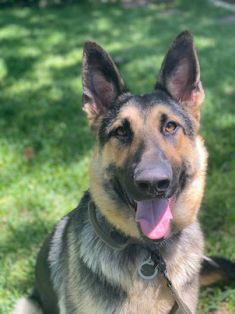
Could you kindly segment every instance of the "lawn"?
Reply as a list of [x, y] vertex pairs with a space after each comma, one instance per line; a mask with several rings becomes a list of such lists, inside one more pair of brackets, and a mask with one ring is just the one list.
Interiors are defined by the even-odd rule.
[[[193, 1], [182, 0], [175, 3], [174, 7], [150, 6], [144, 8], [124, 9], [119, 5], [83, 5], [76, 4], [61, 8], [5, 8], [0, 11], [0, 217], [1, 224], [0, 243], [0, 313], [5, 314], [10, 313], [16, 299], [30, 291], [33, 283], [33, 277], [36, 254], [43, 240], [58, 219], [76, 206], [81, 196], [88, 186], [88, 170], [93, 141], [83, 113], [81, 109], [81, 60], [83, 43], [87, 39], [94, 39], [107, 49], [120, 64], [120, 69], [130, 88], [137, 94], [152, 88], [163, 57], [170, 42], [178, 32], [188, 28], [193, 31], [198, 49], [202, 71], [202, 77], [207, 97], [202, 109], [202, 132], [210, 154], [207, 187], [201, 213], [201, 219], [206, 238], [206, 253], [222, 255], [235, 260], [235, 89], [235, 21], [226, 18], [230, 13], [223, 9], [211, 7], [205, 0]], [[202, 290], [199, 313], [208, 313], [218, 310], [228, 313], [235, 313], [235, 284], [223, 288], [218, 286]]]

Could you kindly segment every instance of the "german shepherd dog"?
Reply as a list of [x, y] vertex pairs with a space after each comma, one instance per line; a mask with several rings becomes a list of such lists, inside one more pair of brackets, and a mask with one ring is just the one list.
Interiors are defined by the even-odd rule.
[[[209, 284], [221, 279], [235, 278], [235, 264], [220, 258], [208, 258], [203, 256], [203, 237], [197, 217], [204, 191], [207, 162], [207, 153], [202, 137], [198, 134], [200, 121], [200, 106], [204, 99], [204, 93], [201, 82], [199, 64], [191, 33], [186, 30], [176, 38], [165, 57], [153, 92], [135, 96], [129, 92], [110, 56], [94, 42], [86, 42], [84, 47], [83, 68], [83, 108], [87, 115], [90, 126], [96, 137], [97, 142], [90, 169], [90, 190], [86, 192], [77, 208], [64, 217], [57, 225], [42, 247], [37, 260], [35, 287], [30, 297], [19, 300], [14, 313], [31, 314], [35, 313], [58, 314], [109, 314], [113, 313], [138, 314], [196, 313], [199, 287], [200, 283]], [[156, 262], [156, 254], [161, 259]], [[162, 261], [165, 269], [161, 270]]]

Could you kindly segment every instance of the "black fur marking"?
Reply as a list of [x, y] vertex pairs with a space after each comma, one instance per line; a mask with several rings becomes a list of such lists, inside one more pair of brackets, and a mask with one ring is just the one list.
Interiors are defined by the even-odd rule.
[[187, 183], [191, 176], [188, 172], [188, 168], [185, 162], [183, 162], [180, 170], [179, 181], [179, 192], [181, 192], [185, 187]]
[[56, 292], [54, 289], [53, 284], [50, 277], [50, 267], [48, 259], [49, 251], [50, 246], [52, 237], [54, 234], [55, 230], [47, 239], [42, 246], [38, 255], [36, 267], [36, 278], [34, 290], [31, 297], [39, 303], [45, 314], [55, 314], [59, 313], [58, 305], [58, 300]]
[[171, 97], [166, 93], [161, 90], [157, 90], [153, 93], [149, 94], [143, 96], [143, 98], [142, 107], [146, 108], [146, 106], [151, 107], [159, 105], [165, 105], [169, 107], [170, 107], [174, 114], [175, 114], [181, 119], [183, 128], [185, 129], [185, 134], [189, 136], [193, 136], [194, 135], [194, 131], [193, 124], [187, 113], [183, 110], [179, 103], [178, 103]]
[[108, 132], [109, 127], [111, 126], [117, 117], [119, 113], [120, 109], [123, 105], [129, 101], [132, 96], [129, 94], [122, 94], [117, 100], [105, 113], [103, 116], [100, 126], [98, 134], [99, 140], [101, 147], [110, 139], [110, 135]]
[[106, 169], [106, 173], [107, 171], [110, 181], [105, 181], [103, 183], [105, 191], [107, 191], [112, 199], [118, 202], [124, 202], [125, 204], [134, 208], [136, 207], [126, 190], [128, 184], [132, 183], [135, 169], [137, 165], [140, 161], [144, 150], [144, 143], [141, 143], [138, 148], [134, 156], [130, 156], [131, 158], [126, 161], [122, 168], [118, 167], [114, 164], [110, 164]]
[[121, 136], [117, 134], [117, 129], [112, 130], [108, 135], [109, 139], [110, 137], [114, 137], [118, 139], [120, 143], [125, 144], [130, 144], [133, 138], [133, 132], [131, 128], [129, 120], [126, 117], [126, 120], [125, 118], [120, 126], [123, 130], [125, 133], [126, 134]]
[[188, 114], [184, 111], [179, 103], [178, 103], [164, 91], [157, 89], [154, 93], [145, 95], [143, 96], [144, 100], [144, 104], [142, 101], [142, 107], [147, 105], [149, 107], [157, 106], [158, 104], [161, 105], [165, 105], [169, 107], [170, 107], [174, 114], [175, 114], [180, 118], [184, 132], [187, 136], [192, 137], [194, 136], [194, 128], [192, 120], [189, 118]]
[[167, 120], [168, 119], [166, 114], [162, 114], [161, 117], [161, 128], [164, 126]]
[[182, 161], [182, 162], [180, 165], [173, 167], [173, 185], [172, 190], [174, 190], [177, 196], [182, 192], [187, 185], [187, 184], [190, 180], [192, 178], [192, 174], [190, 170], [190, 165], [188, 165], [186, 161]]
[[123, 170], [117, 167], [113, 164], [106, 169], [106, 170], [109, 175], [110, 179], [109, 181], [104, 181], [103, 184], [105, 191], [108, 192], [110, 197], [118, 204], [120, 204], [120, 208], [122, 208], [124, 202], [127, 206], [135, 207], [135, 205], [126, 192], [124, 188], [119, 180], [119, 178], [118, 174], [123, 173]]
[[113, 307], [116, 308], [123, 302], [127, 296], [127, 293], [119, 287], [115, 286], [108, 282], [106, 278], [100, 273], [96, 273], [92, 272], [92, 270], [88, 268], [88, 267], [81, 259], [79, 266], [79, 271], [81, 283], [81, 286], [87, 286], [87, 289], [93, 294], [94, 298], [94, 300], [98, 300], [102, 304], [106, 304], [107, 301], [107, 312], [110, 308], [110, 304], [113, 304]]
[[220, 257], [210, 257], [209, 259], [205, 258], [203, 259], [201, 267], [201, 275], [209, 275], [214, 273], [218, 273], [221, 274], [222, 278], [227, 281], [228, 280], [230, 281], [235, 280], [235, 263], [228, 260], [224, 258]]
[[110, 166], [109, 166], [107, 170], [109, 173], [111, 178], [109, 179], [111, 180], [106, 180], [103, 182], [103, 186], [105, 190], [109, 195], [110, 198], [121, 205], [120, 201], [126, 203], [126, 197], [124, 192], [118, 179], [115, 177], [116, 169], [117, 168], [112, 165]]
[[143, 140], [139, 145], [134, 155], [135, 156], [133, 156], [128, 160], [127, 161], [125, 165], [125, 169], [127, 170], [130, 169], [134, 169], [139, 162], [140, 162], [143, 155], [144, 151], [146, 147], [145, 143], [144, 142]]

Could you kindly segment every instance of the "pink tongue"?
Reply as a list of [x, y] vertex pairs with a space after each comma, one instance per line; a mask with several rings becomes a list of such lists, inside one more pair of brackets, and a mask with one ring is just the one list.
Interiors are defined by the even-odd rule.
[[164, 199], [153, 199], [151, 200], [146, 200], [137, 202], [136, 221], [139, 222], [141, 229], [145, 236], [151, 239], [160, 239], [166, 236], [169, 232], [170, 224], [170, 220], [173, 219], [170, 207], [170, 200]]

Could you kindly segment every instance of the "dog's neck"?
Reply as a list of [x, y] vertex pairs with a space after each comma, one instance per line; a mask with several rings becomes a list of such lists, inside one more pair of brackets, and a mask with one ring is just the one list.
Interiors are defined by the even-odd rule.
[[147, 249], [155, 251], [160, 251], [164, 252], [164, 246], [166, 246], [168, 241], [172, 241], [176, 240], [180, 235], [180, 231], [172, 235], [170, 239], [159, 242], [159, 241], [155, 242], [151, 240], [142, 240], [126, 236], [125, 234], [118, 230], [108, 222], [108, 220], [102, 214], [95, 204], [93, 200], [90, 200], [88, 206], [88, 214], [89, 220], [95, 232], [100, 239], [110, 248], [115, 250], [120, 251], [124, 249], [131, 244], [135, 244]]
[[192, 313], [187, 306], [179, 296], [178, 292], [177, 292], [168, 276], [165, 260], [163, 258], [155, 244], [150, 246], [150, 243], [144, 244], [140, 242], [130, 238], [128, 238], [110, 226], [108, 232], [103, 229], [98, 221], [96, 214], [96, 208], [94, 203], [91, 200], [88, 205], [88, 216], [91, 224], [96, 234], [103, 242], [107, 246], [111, 249], [118, 251], [122, 251], [132, 244], [136, 244], [140, 246], [144, 246], [150, 256], [140, 264], [138, 268], [138, 272], [139, 276], [146, 280], [150, 280], [156, 277], [159, 273], [166, 282], [168, 287], [172, 294], [175, 300], [175, 304], [170, 312], [171, 313], [175, 313], [179, 310], [183, 313], [188, 314]]
[[96, 211], [96, 207], [93, 201], [90, 201], [88, 205], [88, 213], [90, 222], [92, 225], [97, 235], [106, 245], [112, 249], [117, 250], [122, 250], [126, 248], [130, 243], [136, 243], [136, 241], [131, 239], [131, 238], [126, 237], [125, 235], [118, 231], [113, 227], [106, 222], [107, 228], [106, 226], [106, 230], [103, 229], [97, 218]]

